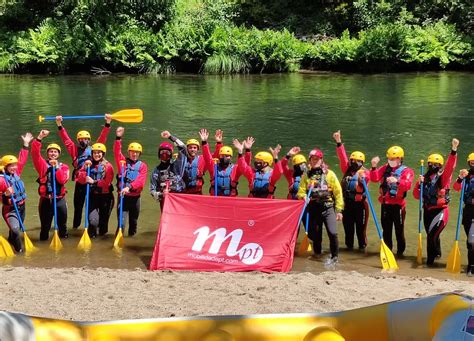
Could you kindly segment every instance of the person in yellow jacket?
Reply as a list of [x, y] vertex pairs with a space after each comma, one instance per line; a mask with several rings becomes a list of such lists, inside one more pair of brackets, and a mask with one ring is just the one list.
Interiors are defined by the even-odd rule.
[[309, 154], [309, 163], [310, 169], [302, 176], [297, 195], [298, 199], [306, 200], [308, 192], [311, 190], [308, 200], [307, 211], [309, 214], [308, 237], [313, 243], [314, 257], [322, 254], [322, 229], [324, 223], [330, 242], [330, 248], [331, 256], [327, 263], [332, 264], [337, 263], [338, 257], [338, 247], [337, 222], [342, 220], [342, 211], [344, 207], [344, 203], [341, 185], [335, 173], [329, 169], [323, 160], [323, 152], [315, 147]]

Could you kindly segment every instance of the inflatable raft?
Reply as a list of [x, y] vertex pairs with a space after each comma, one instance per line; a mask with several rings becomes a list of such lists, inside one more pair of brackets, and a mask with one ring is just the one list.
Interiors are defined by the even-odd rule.
[[423, 298], [402, 300], [369, 307], [335, 313], [313, 314], [254, 315], [137, 320], [90, 323], [46, 319], [5, 312], [0, 312], [0, 341], [43, 340], [171, 340], [315, 340], [319, 341], [364, 340], [474, 340], [474, 303], [472, 298], [458, 293], [449, 293]]

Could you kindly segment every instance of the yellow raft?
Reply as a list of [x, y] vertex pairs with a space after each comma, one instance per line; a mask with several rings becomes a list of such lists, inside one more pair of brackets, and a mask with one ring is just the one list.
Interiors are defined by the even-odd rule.
[[474, 302], [471, 297], [457, 293], [448, 293], [424, 298], [402, 300], [369, 307], [340, 312], [323, 314], [300, 314], [254, 315], [184, 318], [175, 318], [101, 322], [97, 323], [77, 322], [47, 319], [4, 312], [0, 312], [0, 340], [4, 341], [39, 340], [111, 340], [248, 340], [315, 340], [319, 341], [360, 340], [474, 340]]

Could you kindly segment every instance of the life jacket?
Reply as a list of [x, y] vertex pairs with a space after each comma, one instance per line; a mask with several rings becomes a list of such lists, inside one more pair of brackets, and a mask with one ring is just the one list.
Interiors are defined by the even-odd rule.
[[470, 174], [467, 179], [466, 177], [464, 192], [464, 197], [463, 199], [465, 204], [473, 205], [474, 203], [474, 175], [472, 174]]
[[[43, 177], [40, 177], [36, 180], [39, 184], [38, 192], [40, 196], [51, 196], [51, 198], [53, 193], [52, 166], [49, 166], [46, 173]], [[66, 194], [66, 190], [63, 184], [59, 184], [56, 179], [56, 197], [62, 197]], [[59, 168], [61, 167], [62, 163], [59, 163]]]
[[14, 193], [10, 196], [6, 196], [3, 192], [2, 197], [2, 201], [3, 205], [7, 205], [8, 206], [13, 205], [12, 198], [15, 200], [15, 203], [20, 204], [24, 202], [27, 199], [25, 187], [23, 182], [17, 174], [10, 175], [4, 174], [0, 174], [6, 181], [8, 187], [13, 187]]
[[[231, 179], [231, 175], [235, 165], [231, 164], [224, 169], [218, 169], [217, 174], [217, 180], [218, 184], [217, 185], [218, 191], [217, 196], [237, 196], [237, 188], [238, 182], [232, 181]], [[215, 187], [215, 177], [211, 179], [210, 194], [215, 195], [214, 191]]]
[[[105, 178], [107, 161], [103, 160], [99, 162], [97, 166], [94, 166], [94, 165], [90, 167], [90, 174], [89, 176], [94, 180], [101, 180]], [[95, 186], [91, 186], [91, 191], [95, 193], [102, 193], [102, 187], [97, 186], [93, 185]], [[113, 191], [113, 187], [114, 186], [110, 185], [109, 189], [109, 193]]]
[[[133, 163], [128, 160], [127, 159], [126, 165], [124, 169], [124, 183], [125, 181], [124, 187], [130, 187], [131, 182], [132, 182], [138, 177], [140, 168], [142, 163], [142, 161], [138, 161], [134, 163]], [[119, 172], [116, 177], [117, 177], [117, 186], [120, 190], [121, 186], [121, 172], [122, 170], [120, 168]]]
[[[341, 184], [342, 189], [344, 198], [346, 200], [359, 202], [365, 200], [365, 193], [363, 187], [359, 185], [359, 174], [357, 170], [353, 175], [351, 170], [349, 168], [342, 179]], [[363, 167], [361, 170], [365, 170]]]
[[273, 173], [273, 170], [269, 170], [271, 171], [265, 172], [255, 171], [254, 179], [251, 185], [250, 192], [251, 197], [263, 198], [273, 198], [274, 192], [276, 187], [270, 184], [270, 179]]
[[289, 187], [289, 192], [288, 199], [297, 199], [297, 194], [301, 180], [301, 175], [299, 176], [294, 176], [293, 178], [293, 182]]
[[75, 169], [79, 170], [83, 166], [85, 161], [91, 159], [92, 152], [91, 147], [92, 146], [87, 146], [86, 148], [82, 148], [78, 147], [78, 154], [73, 163]]
[[334, 200], [333, 197], [333, 193], [332, 188], [328, 184], [327, 179], [327, 171], [322, 171], [322, 170], [310, 176], [310, 180], [314, 180], [314, 185], [311, 191], [310, 198], [313, 201], [317, 203], [324, 204], [327, 206], [332, 204]]
[[[396, 170], [395, 172], [392, 172], [392, 168], [389, 166], [387, 166], [385, 171], [383, 175], [383, 181], [379, 189], [380, 193], [384, 196], [388, 193], [390, 197], [394, 198], [397, 197], [398, 187], [398, 183], [393, 183], [389, 185], [387, 182], [387, 178], [391, 176], [394, 176], [398, 180], [400, 177], [402, 173], [407, 167], [403, 165], [400, 165]], [[401, 195], [402, 199], [406, 197], [406, 192], [405, 192]]]
[[446, 205], [449, 203], [450, 199], [449, 193], [449, 189], [441, 188], [441, 177], [438, 173], [430, 179], [430, 177], [427, 173], [425, 176], [425, 180], [430, 180], [423, 182], [423, 203], [427, 206], [431, 206]]
[[200, 174], [198, 167], [200, 155], [195, 157], [191, 163], [187, 162], [186, 163], [185, 167], [186, 181], [185, 179], [186, 184], [186, 188], [201, 187], [203, 183], [202, 178], [202, 174]]
[[168, 181], [169, 184], [169, 191], [174, 193], [178, 193], [183, 192], [185, 188], [185, 184], [181, 176], [173, 172], [174, 168], [174, 162], [170, 162], [167, 168], [160, 168], [160, 165], [155, 167], [155, 169], [152, 175], [154, 181], [157, 185], [156, 191], [163, 191], [166, 187]]

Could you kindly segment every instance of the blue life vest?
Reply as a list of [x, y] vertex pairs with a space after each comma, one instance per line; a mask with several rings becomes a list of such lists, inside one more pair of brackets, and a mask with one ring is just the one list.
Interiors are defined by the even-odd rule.
[[474, 175], [471, 174], [469, 177], [470, 178], [466, 178], [464, 192], [464, 203], [467, 204], [474, 204], [473, 199], [474, 201]]
[[425, 175], [425, 179], [430, 181], [423, 181], [423, 203], [428, 206], [435, 206], [439, 204], [446, 204], [450, 202], [449, 193], [449, 189], [443, 189], [438, 186], [440, 186], [439, 182], [441, 181], [441, 177], [437, 174], [431, 179], [429, 179], [429, 175], [427, 174]]
[[[46, 189], [45, 194], [49, 194], [47, 195], [53, 194], [53, 185], [52, 180], [53, 182], [52, 175], [52, 166], [49, 166], [48, 168], [45, 176], [41, 178], [38, 178], [37, 181], [40, 185], [40, 187], [45, 185]], [[63, 185], [58, 183], [56, 179], [55, 178], [56, 184], [56, 196], [61, 196], [62, 192], [62, 189]], [[59, 167], [61, 167], [62, 163], [59, 163]], [[41, 187], [39, 191], [41, 195]]]
[[[217, 185], [218, 191], [217, 196], [231, 196], [232, 190], [236, 191], [237, 183], [231, 181], [231, 176], [233, 169], [236, 165], [230, 164], [224, 169], [218, 170], [217, 175], [217, 180], [218, 184]], [[213, 192], [215, 187], [215, 179], [211, 179], [211, 183], [210, 192], [215, 195]]]
[[252, 186], [250, 193], [255, 197], [265, 198], [274, 194], [275, 187], [270, 185], [270, 179], [274, 170], [270, 170], [272, 171], [264, 172], [256, 171]]
[[295, 176], [297, 177], [293, 177], [293, 183], [290, 187], [289, 193], [290, 192], [292, 200], [293, 199], [297, 199], [297, 194], [301, 180], [301, 176]]
[[4, 193], [2, 196], [2, 201], [4, 205], [12, 205], [11, 199], [13, 198], [15, 201], [15, 203], [19, 203], [27, 199], [25, 187], [23, 182], [18, 175], [14, 174], [13, 175], [1, 174], [0, 176], [3, 176], [7, 181], [7, 185], [8, 187], [12, 187], [14, 192], [11, 196], [6, 196]]
[[200, 156], [196, 156], [191, 163], [187, 162], [185, 167], [186, 181], [186, 187], [188, 188], [197, 187], [197, 186], [202, 184], [200, 180], [202, 180], [202, 176], [199, 176], [198, 171], [198, 165]]
[[[356, 201], [361, 201], [365, 198], [365, 194], [363, 188], [362, 191], [357, 191], [358, 187], [359, 175], [358, 171], [351, 175], [351, 171], [349, 169], [344, 176], [341, 182], [342, 192], [343, 190], [343, 195], [345, 200]], [[361, 189], [360, 187], [359, 185], [359, 189]]]
[[127, 162], [126, 166], [125, 175], [125, 183], [124, 187], [130, 187], [131, 182], [132, 182], [138, 177], [140, 168], [142, 163], [142, 161], [138, 161], [133, 164], [131, 162]]
[[105, 178], [105, 167], [103, 163], [104, 162], [100, 162], [97, 167], [91, 167], [90, 170], [90, 174], [89, 176], [94, 180], [100, 180], [104, 178]]
[[91, 158], [92, 151], [90, 146], [87, 146], [87, 147], [83, 149], [79, 147], [78, 148], [78, 155], [75, 160], [76, 165], [75, 168], [77, 170], [81, 168], [86, 160], [90, 160]]
[[[384, 174], [383, 175], [383, 181], [380, 187], [381, 191], [384, 196], [388, 191], [390, 196], [391, 197], [396, 197], [398, 189], [398, 183], [393, 183], [389, 185], [386, 180], [388, 177], [393, 176], [398, 179], [399, 179], [402, 173], [407, 167], [403, 165], [400, 165], [395, 172], [392, 172], [392, 168], [389, 166], [387, 166]], [[403, 195], [403, 197], [406, 197], [406, 191]]]

